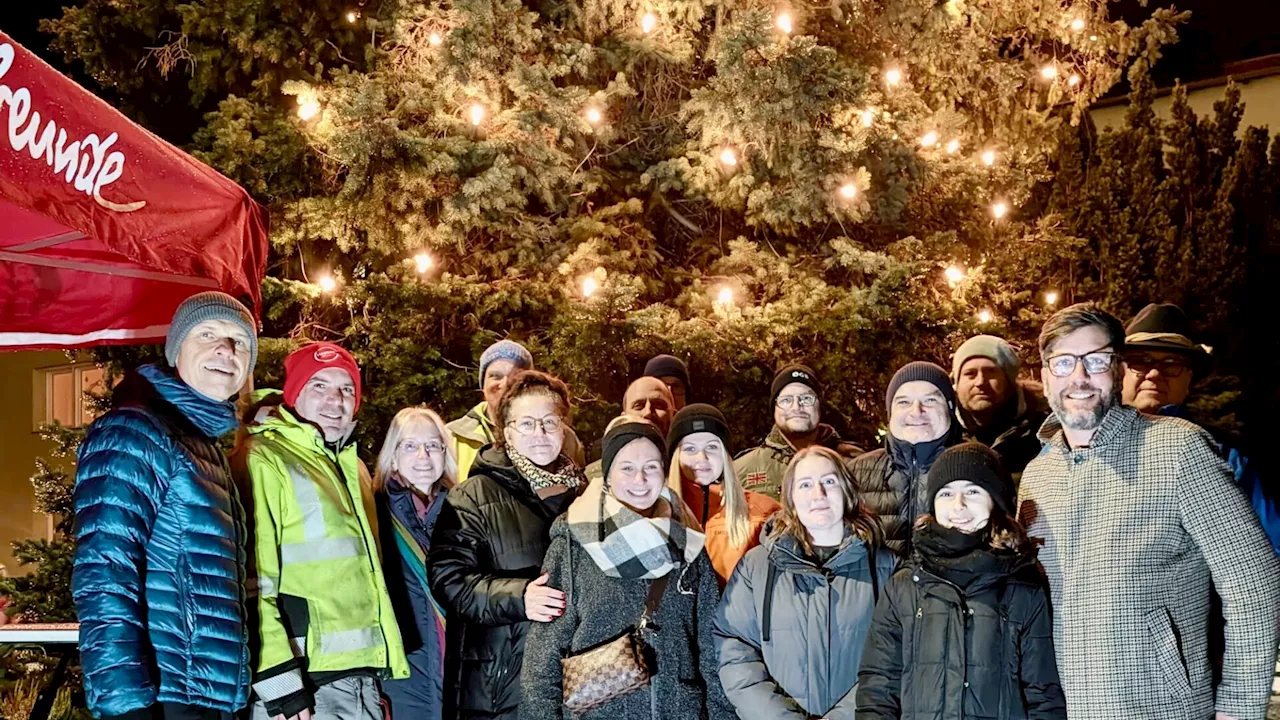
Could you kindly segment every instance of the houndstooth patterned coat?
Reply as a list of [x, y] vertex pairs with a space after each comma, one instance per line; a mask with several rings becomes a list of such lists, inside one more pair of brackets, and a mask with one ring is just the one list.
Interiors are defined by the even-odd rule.
[[1088, 448], [1070, 449], [1056, 417], [1051, 416], [1041, 429], [1042, 451], [1027, 467], [1020, 486], [1019, 515], [1031, 538], [1044, 541], [1039, 556], [1050, 582], [1057, 662], [1071, 720], [1202, 720], [1213, 717], [1215, 705], [1207, 640], [1211, 579], [1223, 600], [1226, 623], [1226, 649], [1222, 681], [1216, 691], [1216, 710], [1244, 720], [1264, 720], [1277, 648], [1277, 621], [1280, 616], [1280, 565], [1249, 504], [1233, 484], [1231, 472], [1215, 451], [1209, 435], [1194, 424], [1174, 418], [1144, 416], [1125, 406], [1109, 410]]

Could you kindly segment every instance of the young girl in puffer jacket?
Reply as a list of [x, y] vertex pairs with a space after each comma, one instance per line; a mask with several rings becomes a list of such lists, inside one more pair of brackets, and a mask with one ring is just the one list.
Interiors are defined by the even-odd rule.
[[901, 719], [1032, 720], [1066, 718], [1065, 702], [1057, 673], [1048, 595], [1033, 549], [1022, 527], [1013, 518], [1014, 493], [1010, 477], [993, 451], [978, 443], [966, 443], [944, 451], [929, 472], [927, 490], [933, 511], [915, 521], [913, 557], [890, 579], [884, 600], [877, 605], [860, 664], [857, 720]]

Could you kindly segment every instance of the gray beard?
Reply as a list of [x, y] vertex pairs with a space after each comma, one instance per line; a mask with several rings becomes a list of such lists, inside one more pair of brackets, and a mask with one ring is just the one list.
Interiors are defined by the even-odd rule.
[[1099, 403], [1091, 410], [1085, 411], [1066, 411], [1061, 402], [1061, 393], [1055, 393], [1048, 397], [1051, 408], [1063, 427], [1073, 430], [1093, 430], [1099, 427], [1108, 411], [1120, 403], [1120, 395], [1119, 391], [1113, 391], [1110, 395], [1101, 398]]

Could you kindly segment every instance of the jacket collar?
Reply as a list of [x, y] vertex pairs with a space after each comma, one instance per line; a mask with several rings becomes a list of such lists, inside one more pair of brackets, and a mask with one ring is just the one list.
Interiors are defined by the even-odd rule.
[[[175, 372], [162, 368], [157, 364], [147, 364], [136, 369], [137, 382], [149, 385], [156, 398], [172, 407], [195, 426], [201, 433], [210, 438], [218, 438], [236, 429], [237, 421], [235, 405], [229, 401], [216, 401], [201, 394], [182, 381]], [[141, 399], [148, 392], [142, 386], [127, 386], [122, 384], [123, 395], [119, 400]]]
[[[780, 427], [774, 425], [764, 441], [765, 445], [789, 457], [795, 453], [796, 449], [789, 439]], [[841, 438], [833, 427], [824, 423], [819, 423], [815, 444], [834, 449], [841, 444]]]
[[769, 561], [781, 570], [800, 573], [821, 574], [854, 565], [868, 557], [868, 552], [864, 543], [851, 533], [847, 533], [836, 553], [821, 566], [805, 553], [799, 542], [793, 536], [774, 533], [776, 519], [769, 519], [761, 532], [761, 544], [765, 546], [769, 556]]
[[273, 390], [256, 391], [251, 397], [251, 401], [257, 399], [246, 414], [246, 431], [251, 435], [269, 432], [275, 433], [297, 448], [337, 457], [355, 452], [354, 432], [338, 445], [326, 443], [319, 428], [313, 424], [301, 418], [283, 404], [283, 396], [279, 391]]
[[[1089, 449], [1101, 449], [1124, 440], [1141, 414], [1136, 409], [1118, 403], [1107, 412], [1090, 442]], [[1051, 412], [1037, 434], [1046, 449], [1052, 446], [1064, 452], [1073, 450], [1067, 441], [1057, 414]]]
[[494, 439], [494, 427], [488, 416], [487, 403], [482, 401], [471, 409], [462, 417], [450, 424], [449, 430], [455, 435], [482, 445], [492, 443]]

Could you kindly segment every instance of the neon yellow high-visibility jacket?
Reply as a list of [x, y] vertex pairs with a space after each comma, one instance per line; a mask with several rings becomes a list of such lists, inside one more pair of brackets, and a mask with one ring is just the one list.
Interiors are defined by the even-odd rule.
[[[279, 404], [245, 427], [248, 435], [237, 451], [233, 464], [252, 494], [258, 618], [254, 682], [256, 696], [267, 704], [268, 714], [296, 712], [311, 696], [304, 691], [303, 672], [318, 686], [326, 677], [369, 668], [383, 677], [408, 678], [409, 668], [382, 571], [376, 531], [370, 520], [377, 518], [367, 471], [357, 456], [354, 443], [337, 448], [325, 444], [319, 430]], [[259, 391], [254, 397], [271, 396], [272, 391]], [[279, 401], [278, 392], [264, 402]]]
[[[489, 417], [487, 403], [482, 401], [461, 417], [447, 424], [446, 429], [450, 431], [458, 467], [458, 482], [468, 479], [470, 469], [482, 449], [493, 443], [495, 428]], [[562, 452], [581, 468], [585, 463], [585, 454], [581, 443], [572, 428], [566, 427]]]

